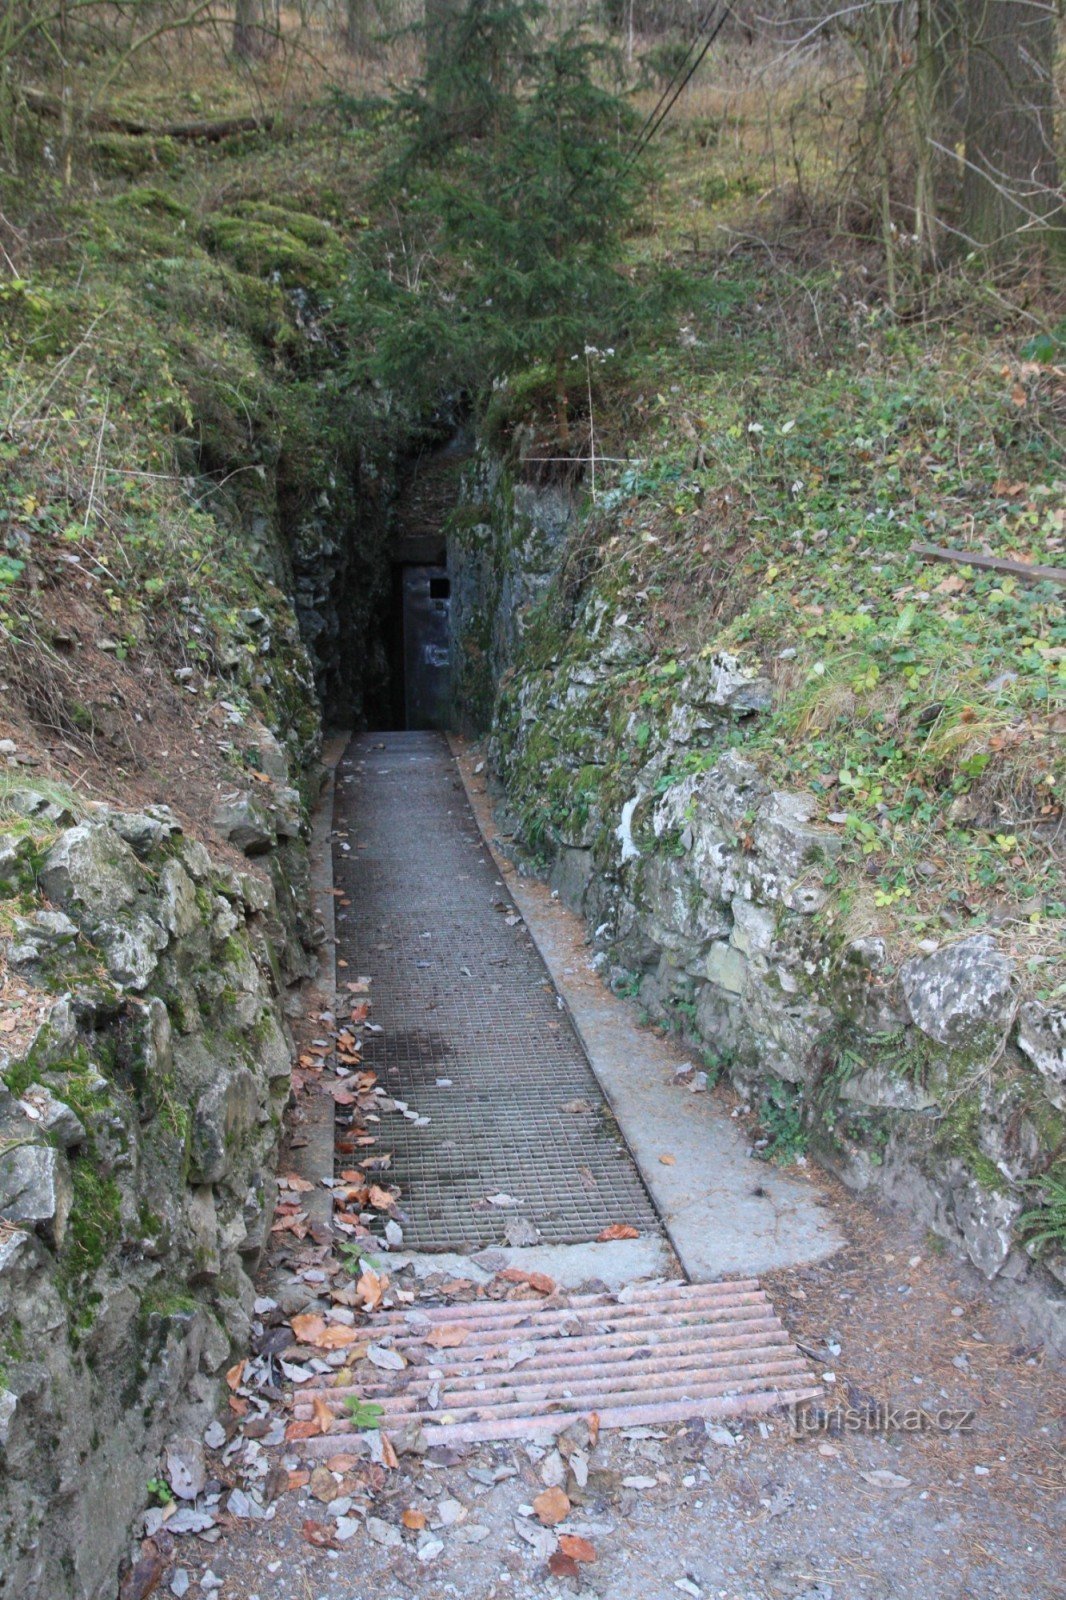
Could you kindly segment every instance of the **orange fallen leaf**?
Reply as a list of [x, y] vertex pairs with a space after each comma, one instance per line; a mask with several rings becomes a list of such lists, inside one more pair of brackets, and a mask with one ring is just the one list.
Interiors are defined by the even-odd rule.
[[460, 1324], [446, 1324], [435, 1329], [426, 1337], [426, 1343], [437, 1349], [455, 1348], [465, 1342], [470, 1336], [470, 1329]]
[[328, 1458], [326, 1465], [331, 1472], [345, 1473], [349, 1471], [356, 1465], [357, 1457], [346, 1454], [339, 1454]]
[[577, 1564], [573, 1558], [567, 1555], [560, 1549], [555, 1549], [548, 1560], [548, 1570], [553, 1576], [560, 1577], [578, 1578], [580, 1576]]
[[600, 1429], [600, 1417], [598, 1413], [593, 1412], [588, 1415], [587, 1422], [590, 1436], [589, 1445], [590, 1449], [594, 1449], [597, 1446]]
[[421, 1531], [426, 1525], [426, 1516], [424, 1512], [413, 1508], [409, 1508], [403, 1512], [402, 1522], [405, 1527], [413, 1531]]
[[307, 1542], [318, 1548], [334, 1549], [338, 1547], [331, 1531], [325, 1526], [310, 1519], [303, 1521], [302, 1528], [303, 1536]]
[[538, 1272], [531, 1272], [528, 1277], [529, 1286], [539, 1293], [545, 1295], [550, 1295], [555, 1291], [556, 1285], [554, 1280], [547, 1274]]
[[288, 1478], [286, 1487], [290, 1492], [306, 1486], [310, 1480], [310, 1472], [301, 1468], [300, 1470], [290, 1470], [288, 1474]]
[[281, 1181], [290, 1189], [299, 1193], [307, 1192], [313, 1190], [315, 1185], [311, 1182], [294, 1173], [281, 1174]]
[[399, 1468], [399, 1458], [387, 1434], [381, 1433], [380, 1437], [382, 1454], [382, 1462], [385, 1467], [394, 1470]]
[[390, 1209], [394, 1202], [392, 1194], [378, 1186], [374, 1185], [369, 1188], [369, 1202], [374, 1209], [385, 1210]]
[[604, 1228], [597, 1237], [598, 1242], [607, 1242], [619, 1240], [635, 1239], [639, 1237], [639, 1231], [631, 1225], [622, 1223], [613, 1223]]
[[378, 1274], [367, 1267], [360, 1276], [357, 1286], [364, 1304], [368, 1310], [374, 1310], [380, 1303], [384, 1292], [388, 1285], [389, 1279]]
[[671, 1154], [661, 1154], [659, 1158], [660, 1163], [664, 1165], [671, 1166], [676, 1164], [676, 1157]]
[[290, 1324], [296, 1337], [302, 1342], [313, 1343], [326, 1328], [325, 1319], [317, 1314], [305, 1313], [296, 1315], [291, 1319]]
[[324, 1319], [316, 1314], [301, 1314], [291, 1319], [291, 1326], [300, 1342], [309, 1344], [316, 1348], [329, 1350], [342, 1349], [356, 1342], [360, 1336], [355, 1329], [339, 1323], [327, 1324]]
[[565, 1520], [571, 1509], [570, 1499], [562, 1489], [555, 1485], [546, 1489], [536, 1496], [532, 1502], [534, 1511], [539, 1521], [545, 1526], [552, 1526]]
[[563, 1554], [569, 1557], [575, 1562], [590, 1563], [595, 1562], [597, 1558], [595, 1547], [586, 1539], [578, 1535], [561, 1534], [559, 1538], [559, 1547]]
[[234, 1391], [239, 1387], [242, 1380], [246, 1362], [242, 1359], [226, 1372], [226, 1382], [230, 1389]]
[[285, 1436], [287, 1442], [305, 1440], [315, 1436], [319, 1433], [317, 1423], [312, 1419], [298, 1419], [287, 1424]]
[[325, 1397], [319, 1393], [312, 1397], [312, 1407], [316, 1424], [320, 1433], [325, 1434], [329, 1432], [333, 1426], [336, 1419]]

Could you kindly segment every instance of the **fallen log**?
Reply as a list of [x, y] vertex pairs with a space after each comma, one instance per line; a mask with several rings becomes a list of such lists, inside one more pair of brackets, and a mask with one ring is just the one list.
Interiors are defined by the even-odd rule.
[[[238, 133], [272, 130], [277, 120], [275, 113], [253, 114], [216, 119], [151, 124], [103, 110], [91, 110], [80, 115], [83, 125], [98, 131], [123, 133], [128, 135], [214, 142]], [[59, 98], [27, 86], [21, 93], [28, 106], [40, 114], [58, 119], [63, 115], [63, 103]]]
[[1048, 581], [1066, 586], [1066, 568], [1031, 564], [1009, 558], [916, 543], [911, 545], [911, 552], [925, 560], [967, 565], [979, 569], [1016, 577], [1021, 580], [1034, 583]]

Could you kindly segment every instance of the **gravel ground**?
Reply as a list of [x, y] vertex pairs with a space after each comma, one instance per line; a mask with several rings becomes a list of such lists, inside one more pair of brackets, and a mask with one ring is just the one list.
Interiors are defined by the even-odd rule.
[[[826, 1429], [795, 1438], [785, 1416], [725, 1428], [697, 1421], [629, 1436], [604, 1433], [589, 1454], [585, 1487], [568, 1478], [569, 1515], [546, 1536], [531, 1508], [534, 1499], [560, 1472], [559, 1456], [532, 1443], [433, 1449], [424, 1460], [405, 1455], [391, 1472], [362, 1462], [333, 1478], [338, 1496], [364, 1497], [377, 1484], [368, 1520], [334, 1550], [314, 1545], [339, 1520], [306, 1486], [281, 1491], [268, 1522], [219, 1515], [218, 1542], [182, 1536], [162, 1593], [186, 1572], [193, 1600], [211, 1593], [228, 1600], [386, 1600], [598, 1595], [607, 1600], [675, 1600], [679, 1593], [728, 1600], [956, 1599], [1050, 1600], [1066, 1594], [1062, 1533], [1066, 1507], [1061, 1373], [1014, 1333], [972, 1272], [929, 1249], [930, 1240], [893, 1217], [881, 1219], [830, 1186], [830, 1200], [851, 1243], [831, 1261], [776, 1276], [768, 1285], [780, 1312], [820, 1373], [832, 1373], [826, 1406], [973, 1411], [970, 1431], [850, 1432], [829, 1414]], [[577, 1575], [552, 1575], [544, 1559], [558, 1534], [569, 1532], [589, 1541], [596, 1559], [577, 1564]], [[217, 1473], [222, 1480], [242, 1481], [237, 1456]], [[299, 1467], [299, 1443], [271, 1453]], [[425, 1528], [404, 1529], [403, 1512], [424, 1513]]]

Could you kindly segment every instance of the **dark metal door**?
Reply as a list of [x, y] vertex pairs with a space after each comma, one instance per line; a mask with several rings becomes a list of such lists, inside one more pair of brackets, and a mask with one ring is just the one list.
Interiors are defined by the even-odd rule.
[[403, 619], [406, 728], [411, 729], [447, 729], [450, 725], [450, 582], [444, 566], [412, 565], [403, 569]]

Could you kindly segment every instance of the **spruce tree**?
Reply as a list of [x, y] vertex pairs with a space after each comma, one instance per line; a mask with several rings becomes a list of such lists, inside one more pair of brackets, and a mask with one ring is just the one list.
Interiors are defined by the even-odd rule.
[[553, 36], [538, 29], [544, 13], [536, 0], [468, 0], [452, 24], [464, 47], [434, 60], [434, 70], [400, 105], [405, 137], [391, 179], [387, 219], [358, 262], [350, 306], [355, 372], [430, 403], [445, 390], [482, 393], [495, 381], [540, 364], [550, 373], [560, 438], [567, 440], [567, 363], [588, 346], [622, 346], [639, 307], [633, 279], [621, 269], [622, 243], [642, 191], [642, 166], [633, 156], [632, 118], [627, 101], [610, 85], [611, 56], [579, 28]]

